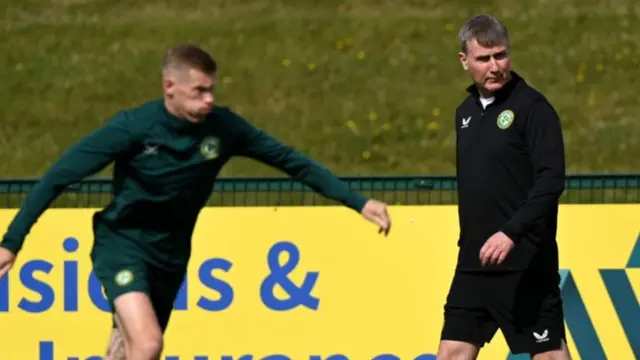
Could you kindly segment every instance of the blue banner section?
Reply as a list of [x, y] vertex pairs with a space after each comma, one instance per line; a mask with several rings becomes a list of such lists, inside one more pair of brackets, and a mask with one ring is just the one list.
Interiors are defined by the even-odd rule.
[[[391, 240], [380, 240], [376, 232], [366, 236], [369, 223], [355, 223], [335, 208], [281, 208], [203, 209], [201, 224], [194, 232], [193, 251], [187, 275], [176, 297], [163, 360], [433, 360], [440, 340], [443, 319], [442, 307], [450, 286], [459, 249], [452, 241], [428, 241], [424, 239], [456, 239], [459, 235], [456, 207], [393, 207], [395, 217], [412, 221], [400, 221]], [[87, 209], [54, 209], [41, 218], [11, 272], [0, 280], [0, 308], [2, 357], [41, 360], [104, 360], [104, 346], [110, 335], [112, 320], [108, 303], [89, 259], [94, 237], [91, 221], [95, 211]], [[638, 223], [640, 204], [620, 206], [564, 206], [559, 218], [560, 282], [569, 349], [575, 359], [640, 359], [640, 238]], [[480, 352], [479, 360], [530, 360], [530, 354], [513, 355], [500, 334]], [[553, 329], [537, 331], [526, 336], [530, 340], [546, 341]], [[15, 213], [0, 210], [0, 226], [9, 224]], [[73, 331], [92, 335], [78, 341], [63, 334]], [[417, 287], [416, 276], [425, 278]]]

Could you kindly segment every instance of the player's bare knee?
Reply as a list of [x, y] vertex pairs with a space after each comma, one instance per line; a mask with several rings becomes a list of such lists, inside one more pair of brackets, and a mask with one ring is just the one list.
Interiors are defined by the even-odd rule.
[[542, 353], [534, 354], [531, 356], [532, 360], [572, 360], [569, 352], [568, 347], [565, 341], [561, 341], [561, 345], [560, 349], [550, 351]]
[[558, 351], [552, 351], [533, 355], [531, 360], [571, 360], [569, 356], [564, 352], [560, 350], [556, 350]]
[[442, 340], [440, 344], [438, 351], [437, 358], [439, 360], [475, 360], [477, 357], [479, 352], [479, 348], [475, 345], [459, 341]]
[[531, 360], [571, 360], [571, 357], [567, 351], [557, 350], [556, 351], [552, 351], [533, 355]]
[[149, 335], [136, 340], [131, 342], [131, 354], [132, 358], [136, 359], [147, 360], [155, 360], [159, 359], [163, 349], [163, 340], [161, 335]]
[[116, 298], [114, 302], [117, 313], [116, 322], [121, 326], [126, 338], [129, 352], [129, 356], [133, 359], [148, 360], [158, 360], [163, 349], [163, 339], [162, 332], [159, 326], [153, 305], [148, 295], [142, 292], [130, 292]]

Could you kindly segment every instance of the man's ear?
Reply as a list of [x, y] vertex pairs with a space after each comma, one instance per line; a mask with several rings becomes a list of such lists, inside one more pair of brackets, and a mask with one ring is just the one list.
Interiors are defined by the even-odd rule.
[[175, 83], [174, 79], [171, 77], [167, 77], [163, 78], [163, 92], [169, 96], [173, 96], [174, 87]]
[[461, 63], [462, 68], [466, 71], [467, 69], [468, 71], [467, 61], [467, 57], [465, 53], [461, 52], [459, 52], [459, 59]]

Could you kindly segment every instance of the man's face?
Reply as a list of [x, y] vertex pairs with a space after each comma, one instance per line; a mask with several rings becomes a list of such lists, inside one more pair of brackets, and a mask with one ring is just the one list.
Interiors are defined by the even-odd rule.
[[165, 92], [174, 104], [190, 117], [197, 119], [201, 118], [208, 114], [213, 108], [214, 100], [213, 91], [215, 87], [215, 75], [205, 73], [201, 71], [193, 69], [177, 72], [165, 80], [164, 87]]
[[504, 45], [498, 45], [491, 47], [484, 47], [478, 43], [475, 38], [467, 43], [467, 54], [461, 52], [459, 55], [463, 68], [469, 72], [476, 86], [480, 88], [481, 92], [488, 93], [496, 91], [503, 87], [509, 81], [509, 74], [511, 67], [511, 61], [509, 57], [508, 51]]

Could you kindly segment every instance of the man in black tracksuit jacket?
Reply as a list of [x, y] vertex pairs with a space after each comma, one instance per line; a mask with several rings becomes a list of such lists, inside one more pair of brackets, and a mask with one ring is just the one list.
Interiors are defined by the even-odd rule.
[[565, 338], [563, 312], [559, 288], [558, 250], [556, 239], [558, 203], [565, 186], [565, 158], [562, 132], [558, 115], [545, 97], [533, 88], [511, 68], [507, 29], [496, 19], [486, 15], [477, 15], [470, 19], [460, 30], [461, 49], [460, 57], [463, 68], [469, 72], [474, 82], [467, 90], [469, 94], [456, 110], [455, 126], [457, 135], [457, 169], [460, 229], [458, 262], [446, 303], [438, 359], [475, 359], [483, 345], [489, 342], [499, 327], [513, 353], [529, 353], [536, 359], [569, 359]]

